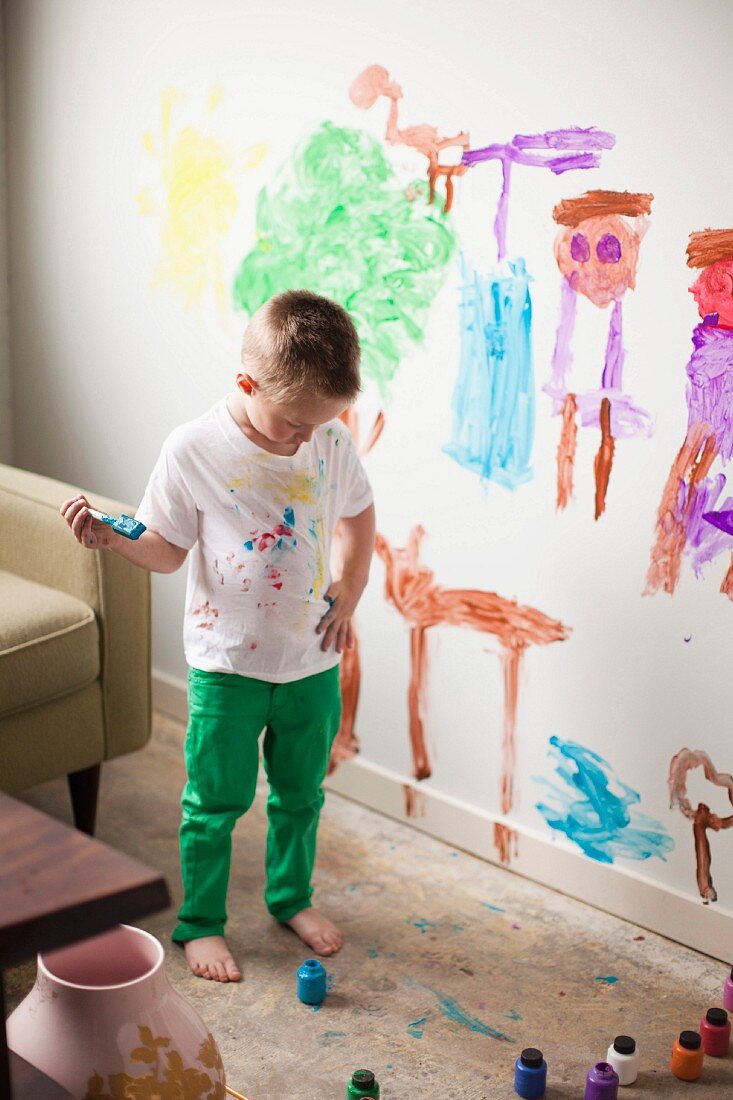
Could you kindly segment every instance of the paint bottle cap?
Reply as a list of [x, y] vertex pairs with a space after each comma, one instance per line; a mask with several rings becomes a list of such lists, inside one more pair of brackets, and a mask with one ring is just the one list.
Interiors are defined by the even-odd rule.
[[723, 1008], [710, 1008], [706, 1014], [706, 1021], [713, 1026], [724, 1027], [728, 1021], [728, 1014]]
[[523, 1065], [532, 1068], [536, 1068], [541, 1066], [543, 1059], [542, 1051], [535, 1048], [525, 1048], [521, 1053], [521, 1061]]
[[701, 1037], [699, 1033], [691, 1030], [683, 1030], [679, 1036], [679, 1043], [683, 1048], [691, 1050], [696, 1050], [700, 1048], [701, 1044]]
[[615, 1038], [613, 1045], [615, 1051], [620, 1054], [625, 1055], [630, 1055], [634, 1053], [636, 1049], [636, 1045], [635, 1041], [632, 1037], [625, 1035], [620, 1035]]
[[375, 1076], [373, 1072], [368, 1070], [356, 1070], [352, 1076], [352, 1083], [355, 1087], [364, 1088], [370, 1088], [374, 1086], [375, 1082]]

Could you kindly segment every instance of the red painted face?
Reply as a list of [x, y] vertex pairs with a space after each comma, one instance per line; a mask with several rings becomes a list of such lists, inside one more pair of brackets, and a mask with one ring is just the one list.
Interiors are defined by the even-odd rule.
[[569, 280], [575, 289], [599, 307], [604, 308], [612, 301], [620, 299], [628, 288], [634, 289], [640, 239], [640, 235], [630, 227], [628, 221], [617, 215], [586, 218], [576, 226], [563, 228], [556, 238], [554, 249], [559, 269]]
[[718, 314], [718, 324], [723, 327], [733, 328], [733, 258], [718, 261], [703, 269], [690, 290], [694, 297], [701, 317]]

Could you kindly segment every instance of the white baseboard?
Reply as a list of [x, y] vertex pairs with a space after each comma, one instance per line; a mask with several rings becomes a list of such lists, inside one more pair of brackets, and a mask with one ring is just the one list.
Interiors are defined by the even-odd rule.
[[[722, 961], [733, 963], [733, 912], [716, 903], [708, 905], [676, 890], [656, 885], [633, 870], [617, 865], [600, 864], [572, 848], [565, 842], [548, 837], [510, 819], [497, 817], [358, 757], [344, 764], [326, 781], [327, 788], [464, 851], [499, 866], [493, 842], [493, 827], [498, 821], [518, 834], [518, 854], [513, 855], [509, 870]], [[153, 678], [153, 707], [184, 722], [187, 718], [185, 681], [154, 671]], [[405, 785], [417, 792], [421, 812], [419, 817], [408, 817], [405, 812]]]

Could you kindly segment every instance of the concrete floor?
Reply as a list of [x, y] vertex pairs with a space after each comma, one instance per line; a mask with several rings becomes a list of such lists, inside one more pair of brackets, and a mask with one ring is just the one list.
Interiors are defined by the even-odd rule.
[[[642, 1075], [627, 1097], [710, 1097], [733, 1097], [733, 1059], [707, 1059], [702, 1079], [691, 1087], [668, 1073], [670, 1047], [680, 1029], [697, 1028], [704, 1009], [718, 1004], [726, 969], [719, 963], [450, 848], [331, 794], [323, 814], [316, 881], [317, 901], [345, 930], [346, 946], [327, 966], [334, 985], [319, 1012], [300, 1004], [295, 995], [296, 968], [309, 954], [292, 933], [272, 923], [263, 906], [264, 795], [260, 793], [252, 810], [236, 831], [230, 899], [230, 943], [246, 973], [242, 984], [221, 986], [188, 976], [182, 953], [169, 942], [174, 912], [158, 914], [143, 924], [166, 945], [170, 981], [193, 1003], [218, 1040], [230, 1085], [252, 1100], [342, 1100], [350, 1071], [363, 1067], [374, 1069], [386, 1100], [509, 1100], [513, 1095], [513, 1063], [524, 1046], [540, 1046], [549, 1064], [547, 1100], [583, 1097], [585, 1074], [617, 1033], [632, 1034], [640, 1047]], [[177, 856], [178, 799], [184, 776], [181, 756], [182, 726], [157, 715], [153, 740], [146, 750], [105, 765], [97, 836], [165, 872], [177, 906], [180, 896]], [[64, 781], [39, 786], [25, 796], [32, 803], [66, 820], [70, 819]], [[32, 985], [35, 967], [28, 965], [7, 975], [9, 1008], [13, 1008]]]

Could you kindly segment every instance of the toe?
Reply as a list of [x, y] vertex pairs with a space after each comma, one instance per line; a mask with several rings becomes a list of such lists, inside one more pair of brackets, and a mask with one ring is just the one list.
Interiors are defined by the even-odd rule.
[[228, 978], [223, 961], [217, 960], [213, 965], [215, 981], [223, 982], [227, 982]]
[[226, 972], [230, 981], [237, 981], [241, 980], [241, 973], [237, 965], [232, 957], [227, 957], [224, 961]]

